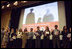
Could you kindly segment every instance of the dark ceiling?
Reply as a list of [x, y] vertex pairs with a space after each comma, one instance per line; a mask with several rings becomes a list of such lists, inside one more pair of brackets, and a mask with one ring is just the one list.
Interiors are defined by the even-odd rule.
[[[18, 1], [18, 5], [16, 6], [15, 6], [12, 4], [16, 1], [1, 1], [1, 6], [5, 6], [4, 9], [1, 10], [8, 9], [17, 8], [21, 7], [25, 7], [26, 6], [39, 4], [49, 2], [54, 2], [52, 1], [28, 1], [24, 3], [23, 3], [20, 1]], [[7, 7], [8, 2], [10, 5], [10, 7]]]
[[16, 6], [15, 6], [12, 4], [16, 1], [1, 1], [1, 6], [5, 6], [4, 10], [5, 9], [6, 9], [9, 7], [6, 7], [8, 3], [10, 4], [10, 5], [9, 9], [10, 8], [19, 7], [21, 7], [33, 4], [38, 3], [43, 1], [28, 1], [25, 3], [20, 2], [22, 1], [18, 1], [18, 5]]
[[1, 1], [1, 5], [2, 4], [6, 2], [8, 1]]

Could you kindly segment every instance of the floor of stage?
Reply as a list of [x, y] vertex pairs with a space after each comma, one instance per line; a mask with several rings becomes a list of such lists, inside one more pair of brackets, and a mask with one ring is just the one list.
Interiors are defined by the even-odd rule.
[[[44, 40], [44, 39], [43, 40], [40, 40], [40, 45], [39, 45], [39, 48], [53, 48], [53, 40]], [[26, 41], [25, 48], [38, 48], [36, 47], [36, 42], [38, 41], [35, 39], [34, 40], [30, 40], [29, 39]], [[12, 42], [9, 42], [8, 46], [10, 46], [12, 43], [14, 48], [21, 48], [22, 47], [22, 42], [21, 41], [16, 40]], [[63, 48], [63, 44], [62, 44], [63, 40], [60, 40], [60, 48]], [[70, 48], [71, 47], [70, 42], [68, 43], [67, 48]], [[48, 41], [48, 42], [45, 41]], [[47, 43], [49, 43], [47, 44]], [[39, 43], [38, 43], [39, 44]], [[49, 45], [48, 45], [49, 44]], [[47, 47], [46, 47], [47, 46]]]

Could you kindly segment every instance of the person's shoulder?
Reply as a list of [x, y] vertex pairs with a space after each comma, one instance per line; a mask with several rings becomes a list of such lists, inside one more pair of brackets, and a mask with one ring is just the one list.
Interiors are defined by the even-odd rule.
[[52, 30], [53, 33], [55, 30]]
[[64, 33], [64, 31], [61, 31], [61, 33]]
[[57, 31], [60, 31], [58, 28]]
[[8, 34], [10, 35], [10, 31]]
[[49, 31], [50, 33], [50, 30]]
[[34, 14], [34, 12], [31, 13]]

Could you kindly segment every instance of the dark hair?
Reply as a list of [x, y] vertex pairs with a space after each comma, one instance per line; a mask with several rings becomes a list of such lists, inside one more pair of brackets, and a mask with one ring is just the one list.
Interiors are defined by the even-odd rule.
[[6, 29], [4, 28], [3, 26], [2, 30]]
[[49, 31], [49, 27], [47, 26], [46, 25], [46, 30]]
[[37, 30], [40, 30], [40, 28], [41, 27], [37, 26]]
[[38, 25], [37, 28], [40, 28]]
[[55, 27], [58, 27], [58, 25], [55, 25]]
[[64, 26], [63, 28], [63, 32], [65, 30], [67, 30], [67, 28], [65, 29], [66, 26]]
[[19, 31], [22, 32], [22, 29], [20, 27]]
[[33, 28], [30, 28], [30, 31], [33, 31]]
[[27, 28], [25, 28], [24, 31], [25, 33], [27, 30]]
[[11, 31], [15, 29], [13, 28], [11, 28]]
[[32, 9], [29, 10], [33, 11], [33, 7]]
[[71, 32], [71, 26], [69, 29], [69, 32]]

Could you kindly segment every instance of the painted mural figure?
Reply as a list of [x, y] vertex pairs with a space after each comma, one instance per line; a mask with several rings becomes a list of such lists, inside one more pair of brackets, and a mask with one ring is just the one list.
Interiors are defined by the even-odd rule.
[[54, 17], [50, 12], [49, 14], [50, 11], [48, 9], [47, 11], [43, 18], [43, 22], [53, 22], [54, 21]]
[[26, 22], [24, 23], [29, 24], [34, 24], [35, 22], [35, 15], [32, 11], [34, 10], [32, 9], [30, 9], [30, 13], [28, 15], [27, 13]]

